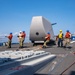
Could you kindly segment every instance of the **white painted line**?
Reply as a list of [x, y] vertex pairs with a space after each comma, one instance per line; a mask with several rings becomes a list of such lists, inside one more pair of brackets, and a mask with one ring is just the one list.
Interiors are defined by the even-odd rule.
[[52, 62], [52, 66], [49, 70], [50, 73], [55, 67], [57, 63], [58, 62], [54, 61]]
[[22, 64], [20, 65], [34, 65], [35, 64], [43, 61], [50, 58], [55, 57], [55, 55], [48, 55], [43, 57], [42, 57], [38, 59], [36, 59], [32, 61]]

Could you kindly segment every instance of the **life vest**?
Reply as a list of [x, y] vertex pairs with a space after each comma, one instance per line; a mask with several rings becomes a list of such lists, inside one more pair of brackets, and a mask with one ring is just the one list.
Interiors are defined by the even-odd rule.
[[22, 33], [19, 33], [19, 38], [22, 38]]
[[25, 38], [26, 37], [26, 33], [22, 33], [22, 37]]
[[8, 37], [8, 39], [10, 39], [11, 40], [13, 36], [11, 33]]
[[63, 38], [63, 33], [60, 33], [58, 36], [58, 38]]
[[50, 34], [47, 34], [45, 38], [47, 39], [45, 40], [50, 40]]
[[70, 34], [71, 36], [70, 32], [66, 32], [65, 37], [66, 38], [70, 38]]

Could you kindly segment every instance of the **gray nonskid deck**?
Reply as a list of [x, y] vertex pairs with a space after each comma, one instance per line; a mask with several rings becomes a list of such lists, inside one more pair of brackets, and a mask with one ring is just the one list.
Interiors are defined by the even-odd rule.
[[71, 48], [59, 48], [56, 46], [55, 46], [48, 48], [44, 49], [45, 51], [50, 52], [53, 54], [54, 54], [58, 57], [56, 59], [49, 63], [44, 67], [43, 67], [37, 71], [34, 75], [61, 75], [59, 74], [64, 75], [68, 75], [73, 74], [74, 75], [75, 73], [75, 54], [72, 52], [75, 52], [75, 45], [74, 47], [75, 43], [74, 43], [70, 45], [73, 47]]
[[[9, 50], [17, 51], [15, 50], [25, 51], [29, 51], [33, 50], [36, 51], [43, 50], [47, 52], [51, 52], [49, 53], [53, 54], [57, 56], [53, 61], [49, 62], [47, 62], [49, 63], [45, 65], [34, 73], [34, 75], [47, 75], [54, 74], [52, 75], [59, 74], [57, 75], [61, 74], [63, 75], [64, 74], [68, 74], [66, 75], [71, 74], [75, 74], [75, 54], [72, 52], [75, 52], [75, 43], [73, 43], [71, 44], [72, 48], [59, 48], [55, 45], [56, 46], [51, 46], [48, 48], [43, 49], [41, 48], [42, 46], [41, 45], [37, 46], [34, 46], [33, 48], [33, 44], [29, 43], [28, 44], [24, 44], [24, 48], [20, 49], [18, 48], [18, 44], [16, 45], [12, 45], [12, 49], [11, 47]], [[3, 51], [8, 50], [8, 48], [6, 47], [0, 47], [0, 51]]]

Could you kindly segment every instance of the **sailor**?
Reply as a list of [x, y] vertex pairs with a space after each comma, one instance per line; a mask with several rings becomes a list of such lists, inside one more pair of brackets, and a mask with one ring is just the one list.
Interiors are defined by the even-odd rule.
[[46, 48], [47, 47], [47, 43], [51, 42], [50, 41], [50, 32], [48, 32], [45, 38], [45, 39], [44, 43], [43, 48]]
[[4, 36], [8, 38], [8, 48], [11, 48], [12, 36], [13, 38], [12, 31], [8, 36]]
[[64, 47], [65, 49], [67, 45], [68, 47], [70, 43], [71, 33], [68, 31], [70, 30], [67, 30], [65, 36]]
[[61, 29], [60, 32], [58, 35], [58, 47], [63, 47], [63, 34]]
[[21, 30], [18, 36], [17, 35], [19, 42], [19, 48], [22, 48], [22, 32]]
[[26, 35], [26, 34], [24, 30], [22, 33], [22, 48], [24, 43], [24, 42]]

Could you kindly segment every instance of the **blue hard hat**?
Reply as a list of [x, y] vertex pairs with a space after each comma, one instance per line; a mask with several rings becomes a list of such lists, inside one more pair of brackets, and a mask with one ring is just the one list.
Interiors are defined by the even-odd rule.
[[9, 33], [12, 34], [12, 32]]
[[23, 32], [25, 32], [24, 30]]
[[68, 32], [69, 32], [69, 30], [65, 31]]
[[50, 32], [46, 33], [49, 34], [50, 34]]

